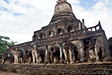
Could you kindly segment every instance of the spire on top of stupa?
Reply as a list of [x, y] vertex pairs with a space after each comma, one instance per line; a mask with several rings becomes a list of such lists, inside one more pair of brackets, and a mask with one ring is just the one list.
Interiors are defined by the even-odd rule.
[[68, 1], [66, 0], [58, 0], [57, 3], [66, 2]]

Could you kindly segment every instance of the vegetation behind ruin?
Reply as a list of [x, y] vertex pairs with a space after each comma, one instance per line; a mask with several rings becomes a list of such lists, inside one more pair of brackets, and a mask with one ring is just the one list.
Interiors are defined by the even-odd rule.
[[10, 41], [10, 38], [5, 36], [0, 36], [0, 53], [6, 51], [8, 47], [9, 46], [11, 46], [16, 45], [14, 44], [18, 42], [14, 41]]

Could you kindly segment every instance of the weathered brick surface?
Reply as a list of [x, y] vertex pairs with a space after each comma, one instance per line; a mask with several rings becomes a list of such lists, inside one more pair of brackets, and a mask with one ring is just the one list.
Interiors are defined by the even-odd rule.
[[0, 71], [12, 72], [17, 73], [24, 73], [22, 74], [26, 73], [32, 75], [78, 75], [78, 74], [80, 75], [87, 74], [85, 75], [90, 74], [104, 74], [102, 75], [108, 74], [108, 75], [112, 74], [112, 63], [100, 63], [94, 64], [96, 63], [92, 64], [84, 63], [83, 64], [79, 63], [77, 64], [70, 64], [72, 65], [63, 64], [49, 65], [39, 64], [41, 65], [33, 64], [30, 65], [26, 64], [0, 64]]

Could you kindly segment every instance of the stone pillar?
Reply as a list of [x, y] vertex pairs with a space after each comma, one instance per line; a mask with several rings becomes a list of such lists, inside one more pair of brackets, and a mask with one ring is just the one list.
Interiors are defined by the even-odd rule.
[[16, 50], [14, 53], [14, 64], [17, 64], [18, 62], [18, 52]]
[[81, 39], [79, 39], [79, 48], [80, 52], [79, 50], [80, 54], [80, 61], [83, 62], [85, 60], [84, 55], [83, 43]]
[[36, 59], [35, 53], [36, 52], [32, 51], [33, 63], [37, 62], [35, 61], [35, 57]]
[[14, 63], [17, 64], [18, 62], [18, 56], [16, 55], [14, 55]]
[[[85, 26], [84, 19], [82, 19], [82, 28], [85, 29]], [[85, 30], [82, 32], [85, 33]]]
[[82, 25], [83, 29], [85, 29], [84, 24], [84, 19], [82, 19]]
[[95, 48], [95, 52], [96, 58], [96, 62], [99, 62], [99, 57], [98, 53], [100, 48], [100, 43], [101, 45], [99, 38], [96, 39]]
[[78, 26], [80, 31], [81, 29], [81, 24], [80, 21], [78, 25], [80, 26]]
[[51, 63], [55, 62], [54, 61], [53, 56], [53, 52], [51, 52], [50, 57]]
[[63, 50], [62, 43], [58, 44], [60, 45], [60, 63], [62, 63], [62, 58]]
[[[36, 45], [33, 45], [32, 51], [33, 63], [38, 63], [39, 61], [37, 52], [36, 47]], [[35, 60], [36, 60], [36, 61], [35, 62]]]
[[72, 52], [73, 51], [69, 50], [70, 62], [70, 63], [74, 63], [73, 60], [72, 56]]
[[109, 61], [111, 58], [109, 48], [108, 42], [105, 34], [103, 33], [102, 39], [103, 41], [103, 45], [105, 52], [104, 50], [106, 57], [105, 56], [104, 61]]
[[65, 61], [67, 61], [67, 54], [65, 49], [63, 49], [64, 55], [65, 57]]
[[48, 46], [45, 46], [45, 50], [46, 48], [45, 53], [45, 63], [48, 63]]

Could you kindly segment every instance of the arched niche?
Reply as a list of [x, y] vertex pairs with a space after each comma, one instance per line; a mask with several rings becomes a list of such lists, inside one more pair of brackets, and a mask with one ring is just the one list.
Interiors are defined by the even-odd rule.
[[52, 46], [50, 50], [50, 51], [54, 52], [59, 51], [59, 47], [57, 46]]
[[68, 26], [67, 28], [67, 32], [72, 32], [72, 26]]
[[45, 38], [45, 34], [44, 33], [40, 33], [38, 37], [40, 39], [44, 39]]
[[48, 37], [50, 37], [54, 36], [54, 31], [48, 31]]
[[39, 63], [44, 63], [45, 59], [45, 49], [37, 49], [38, 59], [39, 59]]
[[49, 59], [50, 57], [49, 62], [52, 63], [58, 63], [60, 59], [60, 52], [59, 47], [55, 46], [53, 46], [50, 48], [49, 55]]
[[59, 28], [57, 30], [57, 35], [58, 35], [62, 34], [62, 30], [63, 29]]
[[72, 53], [72, 60], [75, 61], [79, 59], [78, 56], [78, 49], [76, 45], [70, 42], [66, 42], [64, 45], [65, 52], [67, 56], [67, 59], [71, 58], [69, 57], [70, 55], [69, 49]]

